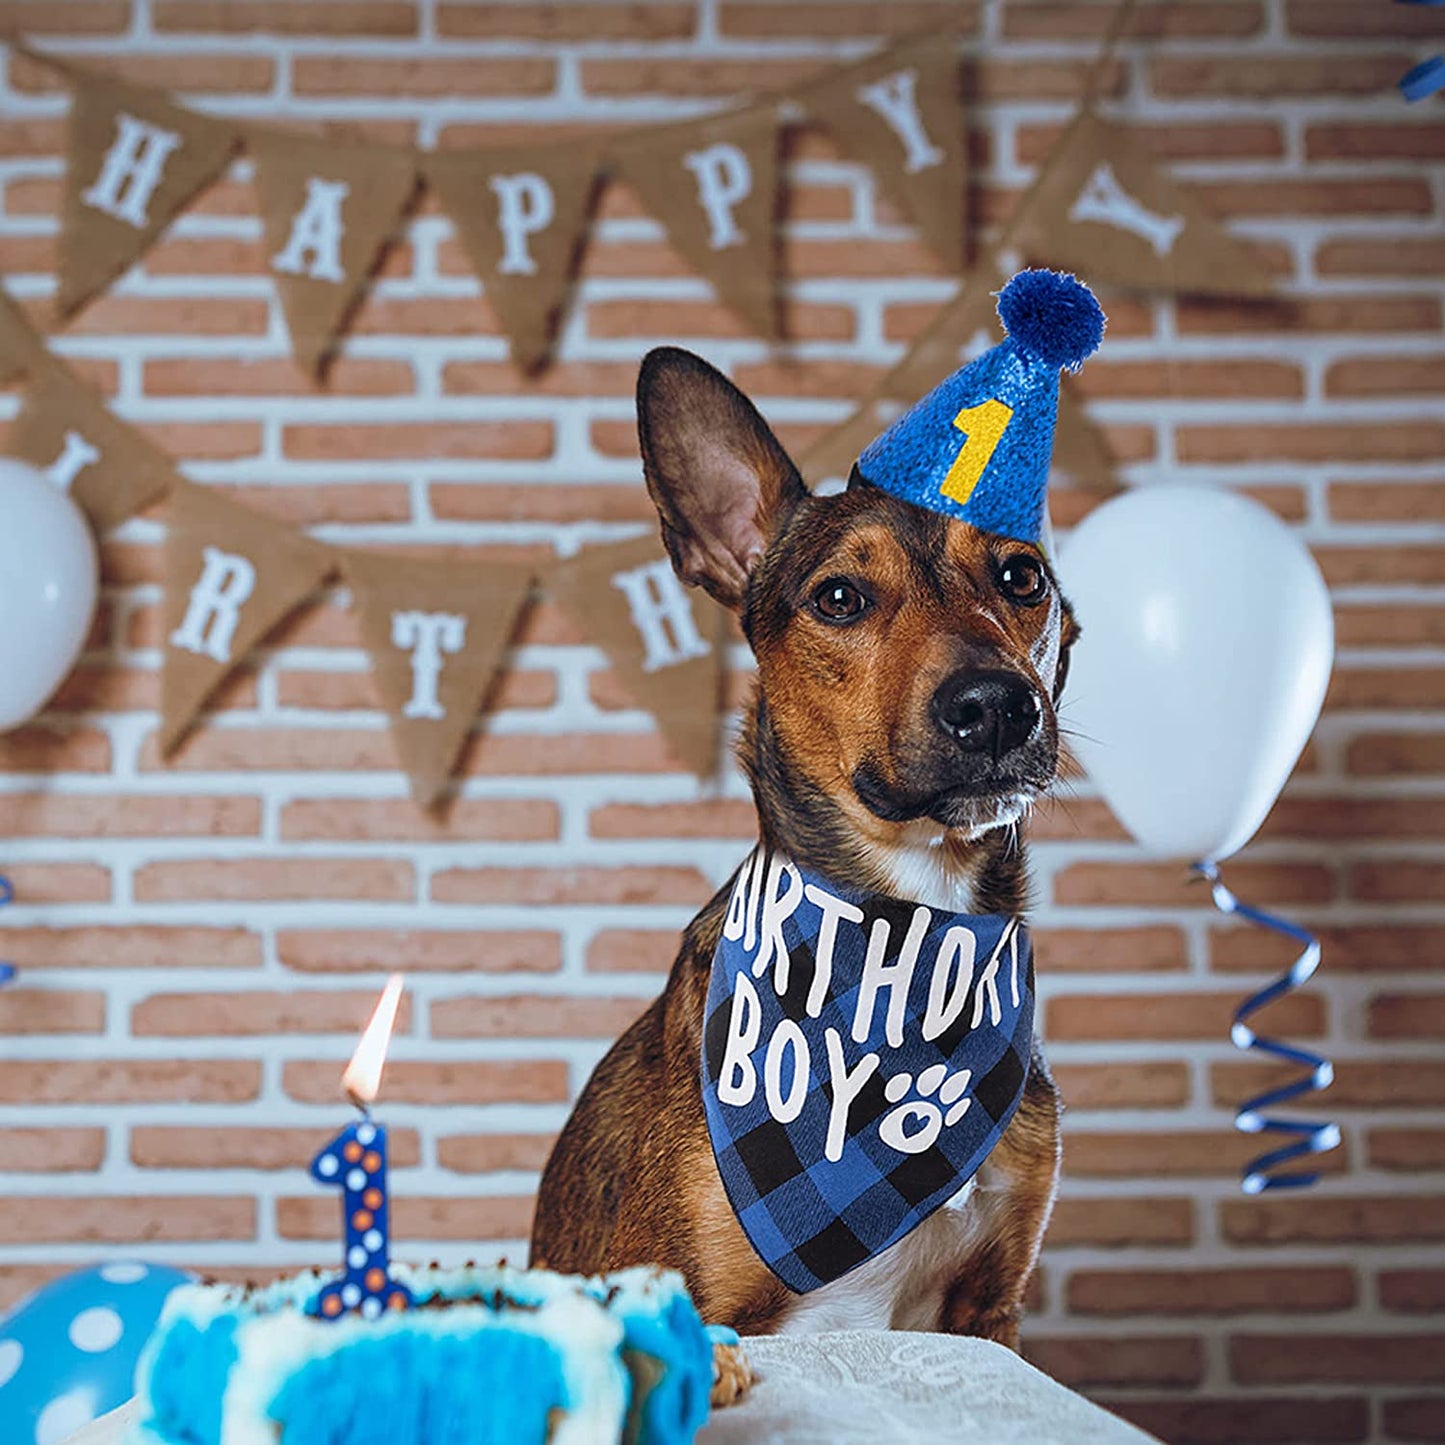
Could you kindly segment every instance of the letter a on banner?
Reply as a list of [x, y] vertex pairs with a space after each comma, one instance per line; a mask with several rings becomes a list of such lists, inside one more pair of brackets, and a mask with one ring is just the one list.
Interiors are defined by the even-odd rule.
[[547, 589], [606, 654], [636, 705], [652, 713], [676, 758], [700, 777], [712, 776], [718, 765], [727, 613], [705, 593], [685, 586], [677, 578], [658, 538], [651, 536], [619, 544], [590, 548], [574, 559], [558, 564], [547, 580]]
[[482, 282], [486, 294], [511, 342], [514, 360], [524, 372], [540, 368], [549, 356], [583, 245], [595, 191], [600, 155], [595, 146], [581, 143], [495, 152], [444, 153], [426, 157], [426, 175], [453, 221], [460, 242]]
[[826, 125], [846, 151], [867, 163], [886, 194], [907, 214], [948, 268], [961, 272], [966, 261], [967, 187], [966, 125], [962, 101], [959, 57], [950, 38], [940, 35], [889, 49], [885, 54], [828, 74], [823, 80], [796, 93], [807, 113]]
[[247, 137], [253, 158], [265, 233], [267, 266], [277, 286], [298, 365], [309, 375], [319, 374], [395, 234], [417, 189], [417, 166], [408, 154], [379, 147], [340, 146], [266, 134]]
[[496, 562], [447, 563], [423, 558], [347, 553], [342, 562], [395, 743], [416, 803], [425, 808], [435, 806], [445, 792], [463, 744], [499, 668], [530, 591], [533, 568], [522, 563]]
[[777, 299], [778, 117], [773, 107], [759, 107], [686, 125], [661, 127], [656, 135], [622, 143], [611, 153], [621, 174], [637, 190], [648, 210], [664, 224], [674, 245], [689, 263], [711, 281], [721, 298], [739, 312], [758, 333], [771, 339], [779, 335]]
[[1156, 160], [1145, 135], [1085, 111], [1068, 130], [1046, 160], [1044, 172], [1015, 228], [1015, 239], [1030, 259], [1074, 270], [1094, 281], [1111, 281], [1131, 290], [1265, 297], [1274, 293], [1276, 286], [1258, 251], [1228, 234], [1187, 187], [1178, 185]]
[[285, 617], [319, 586], [331, 569], [331, 553], [285, 526], [207, 489], [182, 481], [171, 494], [165, 555], [165, 643], [163, 659], [160, 748], [164, 757], [173, 753], [201, 708], [228, 674]]
[[176, 215], [225, 170], [238, 145], [235, 129], [221, 122], [171, 105], [154, 92], [88, 77], [73, 88], [62, 221], [57, 309], [63, 319], [71, 316], [139, 259]]

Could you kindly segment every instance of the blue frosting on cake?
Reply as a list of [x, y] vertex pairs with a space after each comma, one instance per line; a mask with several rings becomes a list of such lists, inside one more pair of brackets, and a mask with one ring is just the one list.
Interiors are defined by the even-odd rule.
[[611, 1440], [647, 1445], [688, 1445], [708, 1418], [713, 1346], [678, 1275], [641, 1267], [594, 1279], [494, 1266], [394, 1271], [416, 1303], [369, 1321], [353, 1314], [326, 1321], [308, 1312], [329, 1280], [311, 1272], [260, 1290], [197, 1285], [175, 1290], [142, 1359], [137, 1382], [145, 1410], [127, 1445], [528, 1445], [604, 1445]]

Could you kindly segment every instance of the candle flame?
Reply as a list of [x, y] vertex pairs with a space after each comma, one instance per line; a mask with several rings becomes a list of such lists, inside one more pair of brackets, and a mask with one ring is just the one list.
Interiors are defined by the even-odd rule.
[[343, 1090], [357, 1107], [365, 1109], [376, 1099], [404, 984], [401, 975], [393, 975], [388, 981], [372, 1017], [362, 1034], [356, 1049], [342, 1077]]

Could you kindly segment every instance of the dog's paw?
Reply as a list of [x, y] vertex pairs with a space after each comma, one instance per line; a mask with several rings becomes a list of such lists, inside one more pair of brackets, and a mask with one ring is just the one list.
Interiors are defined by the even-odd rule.
[[[885, 1099], [899, 1105], [884, 1116], [879, 1125], [880, 1138], [891, 1148], [910, 1154], [922, 1153], [935, 1144], [943, 1128], [955, 1124], [966, 1113], [972, 1102], [966, 1095], [973, 1074], [967, 1068], [951, 1073], [946, 1064], [939, 1063], [922, 1070], [915, 1084], [912, 1074], [905, 1072], [892, 1076], [884, 1087]], [[915, 1089], [916, 1097], [906, 1098]]]
[[714, 1364], [713, 1368], [714, 1380], [709, 1401], [713, 1408], [721, 1408], [734, 1404], [745, 1396], [751, 1388], [755, 1378], [750, 1361], [741, 1346], [715, 1343], [713, 1356]]

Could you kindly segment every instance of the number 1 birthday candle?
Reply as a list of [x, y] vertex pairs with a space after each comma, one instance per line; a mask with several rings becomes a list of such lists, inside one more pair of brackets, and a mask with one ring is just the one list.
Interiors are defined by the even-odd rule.
[[312, 1308], [320, 1317], [335, 1319], [348, 1312], [358, 1312], [366, 1319], [376, 1319], [384, 1309], [405, 1309], [412, 1301], [408, 1289], [390, 1278], [389, 1256], [386, 1129], [371, 1119], [370, 1107], [376, 1098], [403, 986], [400, 976], [391, 977], [342, 1077], [343, 1090], [361, 1113], [361, 1119], [337, 1135], [312, 1161], [310, 1173], [322, 1184], [342, 1189], [345, 1274], [322, 1288]]

